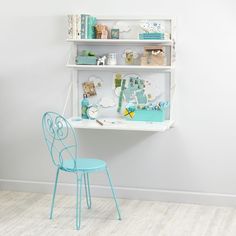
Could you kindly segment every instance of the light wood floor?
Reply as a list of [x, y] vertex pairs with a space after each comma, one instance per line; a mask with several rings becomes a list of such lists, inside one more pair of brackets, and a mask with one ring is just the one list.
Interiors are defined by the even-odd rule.
[[53, 220], [48, 219], [50, 203], [51, 203], [51, 195], [45, 194], [12, 192], [0, 191], [0, 236], [19, 236], [23, 235], [31, 236], [62, 235], [71, 236], [75, 235], [98, 236], [108, 236], [112, 235], [125, 236], [208, 236], [227, 236], [229, 235], [236, 236], [236, 209], [228, 207], [219, 207], [185, 204], [131, 200], [120, 200], [123, 219], [121, 222], [116, 219], [114, 204], [112, 199], [93, 198], [92, 209], [88, 210], [85, 206], [85, 202], [83, 202], [82, 223], [82, 227], [80, 231], [75, 230], [75, 196], [57, 195], [55, 209], [55, 216]]

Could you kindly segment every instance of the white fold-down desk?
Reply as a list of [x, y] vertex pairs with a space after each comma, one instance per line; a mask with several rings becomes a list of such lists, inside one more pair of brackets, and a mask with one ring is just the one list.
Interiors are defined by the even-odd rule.
[[101, 125], [94, 120], [77, 120], [72, 118], [68, 119], [68, 120], [72, 126], [72, 127], [80, 129], [89, 129], [110, 130], [117, 130], [138, 131], [157, 131], [162, 132], [167, 130], [172, 126], [174, 122], [170, 120], [167, 120], [163, 122], [138, 122], [140, 121], [135, 122], [125, 121], [121, 119], [100, 119], [98, 120], [104, 124], [102, 125]]

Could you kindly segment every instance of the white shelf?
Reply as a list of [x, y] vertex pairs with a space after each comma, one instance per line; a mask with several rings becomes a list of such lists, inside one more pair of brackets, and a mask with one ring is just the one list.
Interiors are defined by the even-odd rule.
[[173, 67], [169, 66], [148, 66], [134, 65], [130, 66], [126, 65], [117, 65], [113, 66], [107, 65], [102, 66], [92, 65], [82, 65], [70, 64], [65, 65], [70, 68], [72, 68], [85, 71], [93, 70], [106, 71], [123, 70], [148, 70], [165, 71], [169, 71], [173, 69]]
[[[167, 93], [167, 98], [169, 95], [170, 105], [170, 111], [168, 111], [168, 116], [170, 120], [167, 120], [163, 122], [146, 122], [128, 121], [117, 116], [116, 112], [112, 111], [109, 113], [110, 118], [99, 118], [103, 125], [98, 124], [95, 120], [77, 120], [72, 118], [68, 119], [74, 128], [82, 130], [109, 130], [138, 131], [159, 132], [163, 132], [171, 128], [174, 124], [173, 111], [173, 93], [175, 85], [174, 76], [174, 64], [172, 64], [174, 57], [175, 34], [174, 31], [175, 27], [173, 19], [168, 17], [136, 17], [130, 16], [126, 17], [102, 16], [100, 17], [96, 16], [98, 24], [105, 24], [110, 28], [118, 21], [126, 21], [130, 26], [132, 32], [123, 35], [126, 39], [122, 38], [122, 34], [120, 39], [68, 39], [65, 41], [72, 43], [70, 56], [67, 62], [67, 67], [72, 69], [72, 77], [73, 81], [71, 90], [73, 96], [72, 100], [73, 104], [73, 108], [72, 110], [73, 116], [78, 116], [81, 108], [80, 100], [82, 91], [80, 86], [82, 81], [84, 81], [83, 76], [87, 76], [90, 72], [93, 74], [104, 72], [104, 77], [110, 74], [105, 72], [135, 73], [150, 72], [156, 74], [160, 73], [160, 78], [170, 77], [170, 84]], [[167, 66], [153, 66], [131, 65], [123, 65], [125, 64], [99, 66], [95, 65], [77, 65], [75, 59], [79, 51], [87, 47], [96, 51], [98, 55], [103, 55], [112, 51], [113, 50], [119, 54], [126, 48], [130, 48], [133, 50], [137, 50], [140, 54], [144, 46], [161, 46], [165, 47], [167, 55]], [[145, 21], [147, 20], [160, 21], [164, 24], [166, 33], [170, 34], [170, 39], [160, 40], [142, 40], [138, 39], [139, 29], [139, 25], [141, 21]], [[79, 71], [87, 71], [87, 73], [76, 73]], [[170, 73], [165, 77], [164, 73]]]
[[137, 131], [144, 131], [159, 132], [163, 132], [171, 128], [175, 121], [167, 120], [163, 122], [140, 122], [134, 121], [136, 122], [121, 120], [123, 119], [98, 119], [104, 124], [103, 126], [99, 124], [94, 120], [86, 120], [76, 121], [75, 119], [71, 118], [67, 120], [69, 121], [73, 128], [84, 129], [88, 129], [109, 130], [116, 130]]
[[173, 41], [171, 40], [148, 40], [130, 39], [67, 39], [68, 42], [74, 42], [79, 44], [94, 45], [119, 45], [123, 44], [125, 45], [129, 44], [134, 45], [142, 45], [155, 44], [168, 45], [172, 45]]

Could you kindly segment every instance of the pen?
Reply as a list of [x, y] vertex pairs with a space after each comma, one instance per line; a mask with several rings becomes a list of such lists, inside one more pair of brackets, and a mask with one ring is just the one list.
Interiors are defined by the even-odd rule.
[[103, 126], [103, 123], [101, 121], [97, 120], [95, 121], [102, 126]]

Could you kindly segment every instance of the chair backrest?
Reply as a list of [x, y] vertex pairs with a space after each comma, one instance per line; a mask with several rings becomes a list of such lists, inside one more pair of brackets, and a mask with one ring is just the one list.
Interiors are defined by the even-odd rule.
[[45, 112], [42, 118], [42, 123], [43, 131], [46, 143], [52, 159], [53, 163], [58, 167], [63, 167], [63, 162], [67, 160], [71, 161], [70, 167], [74, 169], [76, 168], [76, 160], [78, 156], [78, 147], [76, 135], [74, 130], [68, 121], [62, 116], [57, 113], [53, 112]]

